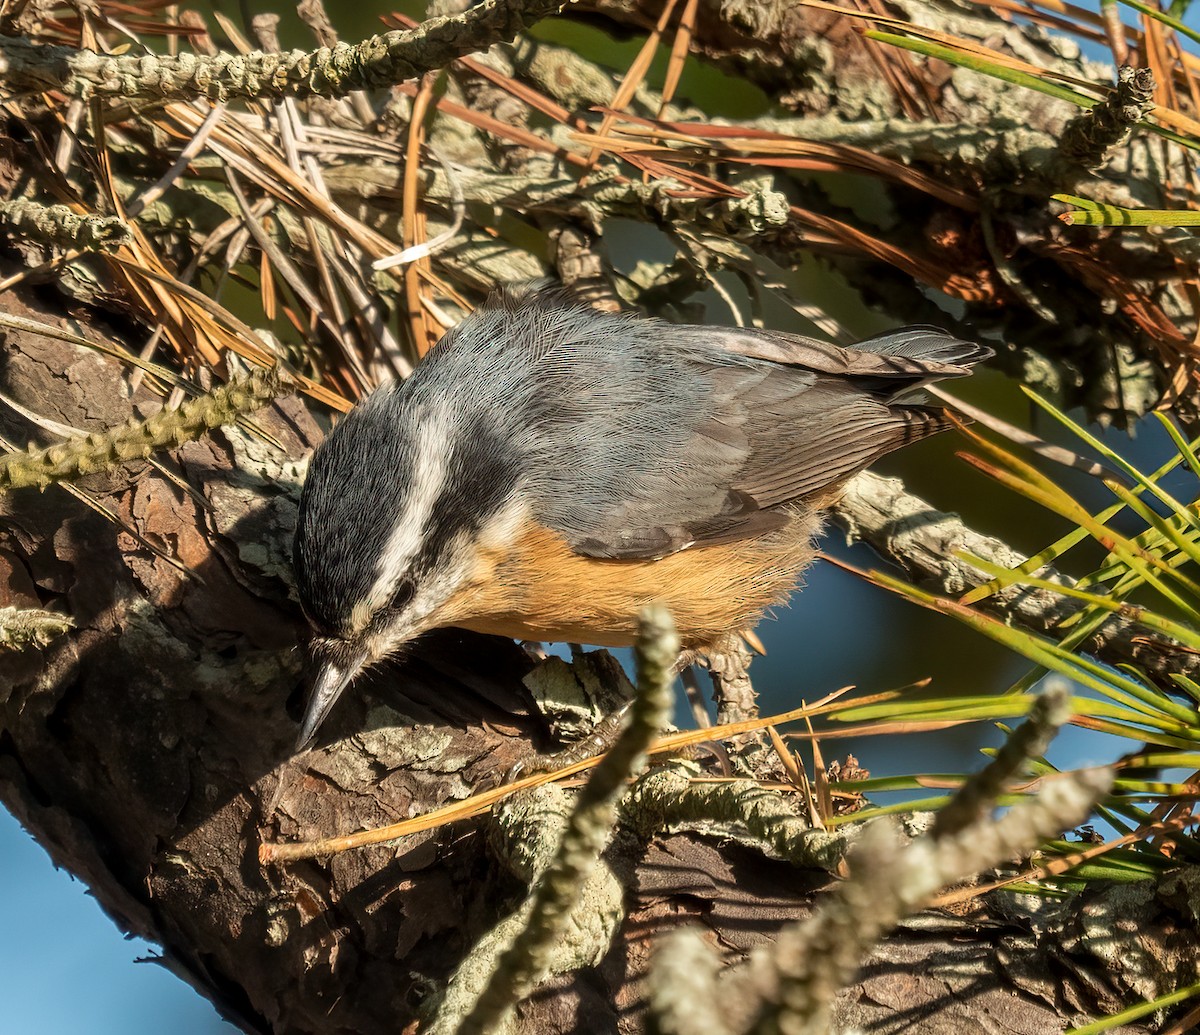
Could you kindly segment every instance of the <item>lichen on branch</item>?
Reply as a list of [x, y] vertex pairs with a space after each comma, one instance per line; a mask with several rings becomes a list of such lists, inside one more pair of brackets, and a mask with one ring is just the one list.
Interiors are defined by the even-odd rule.
[[387, 32], [353, 45], [342, 43], [309, 51], [161, 55], [147, 54], [113, 56], [68, 47], [36, 45], [27, 38], [0, 36], [0, 78], [10, 93], [56, 90], [81, 98], [104, 96], [126, 99], [187, 100], [203, 97], [222, 102], [232, 98], [341, 97], [354, 91], [390, 86], [440, 68], [462, 56], [510, 39], [542, 18], [560, 9], [565, 0], [487, 0], [459, 15], [430, 19], [411, 30]]
[[1119, 69], [1116, 89], [1104, 100], [1073, 118], [1064, 129], [1059, 148], [1062, 157], [1086, 169], [1097, 169], [1106, 162], [1113, 151], [1127, 141], [1131, 131], [1153, 108], [1154, 78], [1150, 69], [1123, 66]]
[[0, 220], [15, 236], [23, 235], [59, 247], [86, 250], [106, 250], [115, 249], [132, 242], [132, 231], [119, 217], [82, 214], [65, 204], [43, 205], [24, 197], [0, 203]]

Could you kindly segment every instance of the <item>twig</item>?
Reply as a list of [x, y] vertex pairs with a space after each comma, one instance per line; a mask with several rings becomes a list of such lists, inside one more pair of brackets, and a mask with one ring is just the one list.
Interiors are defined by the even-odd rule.
[[647, 749], [669, 717], [675, 660], [679, 652], [679, 640], [667, 611], [654, 605], [641, 613], [637, 645], [638, 693], [629, 714], [629, 725], [581, 790], [555, 858], [534, 892], [528, 919], [511, 946], [500, 956], [486, 988], [457, 1030], [462, 1035], [479, 1035], [499, 1029], [516, 1004], [531, 992], [543, 975], [545, 958], [570, 917], [586, 877], [595, 865], [615, 822], [618, 797], [624, 789], [626, 780], [644, 764]]
[[1016, 806], [995, 820], [975, 808], [998, 789], [1001, 773], [1017, 771], [1032, 752], [1042, 752], [1050, 728], [1062, 717], [1060, 695], [1056, 692], [1044, 702], [1042, 714], [1013, 736], [997, 761], [972, 785], [965, 786], [949, 807], [955, 819], [904, 847], [893, 824], [886, 820], [870, 823], [863, 831], [850, 856], [852, 878], [826, 897], [808, 921], [784, 928], [776, 944], [755, 950], [747, 964], [731, 973], [721, 988], [720, 1001], [743, 1004], [753, 1032], [784, 1031], [800, 1035], [824, 1035], [829, 1031], [833, 1004], [838, 991], [852, 981], [869, 949], [900, 920], [922, 908], [938, 890], [1015, 856], [1026, 854], [1046, 839], [1085, 820], [1097, 799], [1112, 786], [1112, 769], [1083, 770], [1043, 786], [1036, 798]]
[[170, 168], [153, 184], [128, 202], [125, 207], [127, 217], [133, 219], [162, 196], [178, 179], [190, 164], [203, 150], [209, 138], [226, 112], [223, 104], [217, 104], [209, 111], [200, 127], [196, 131]]
[[718, 990], [719, 960], [704, 941], [698, 930], [692, 927], [683, 927], [664, 938], [654, 955], [653, 964], [647, 977], [654, 1018], [653, 1030], [662, 1035], [691, 1035], [700, 1031], [707, 1035], [737, 1035], [726, 1019], [724, 1005]]
[[[832, 514], [846, 532], [848, 541], [866, 541], [883, 556], [899, 564], [918, 585], [954, 597], [989, 581], [987, 576], [962, 559], [963, 554], [973, 556], [1012, 569], [1029, 559], [993, 536], [987, 536], [965, 525], [957, 515], [939, 511], [925, 500], [906, 491], [901, 481], [863, 472], [851, 479]], [[1164, 686], [1174, 689], [1171, 674], [1200, 675], [1200, 656], [1183, 650], [1178, 644], [1115, 615], [1103, 622], [1082, 647], [1110, 663], [1132, 663]], [[988, 596], [981, 607], [1008, 620], [1042, 633], [1049, 632], [1086, 605], [1047, 590], [1015, 586]], [[1074, 585], [1074, 580], [1047, 565], [1041, 569], [1038, 577]]]
[[949, 803], [938, 812], [929, 836], [936, 839], [958, 833], [981, 820], [995, 805], [1007, 782], [1020, 774], [1025, 764], [1042, 756], [1057, 732], [1070, 718], [1070, 687], [1065, 679], [1057, 678], [1048, 681], [1043, 693], [1035, 699], [1026, 721], [1015, 730], [987, 766], [967, 780]]
[[0, 491], [29, 487], [43, 489], [52, 483], [111, 469], [129, 460], [146, 458], [155, 450], [193, 440], [212, 428], [232, 423], [290, 390], [294, 383], [281, 369], [254, 370], [249, 376], [237, 378], [207, 394], [186, 401], [175, 409], [165, 408], [146, 420], [30, 452], [9, 454], [0, 458]]
[[[594, 768], [601, 759], [593, 757], [572, 762], [557, 771], [537, 773], [473, 795], [419, 816], [382, 827], [308, 842], [275, 843], [265, 842], [260, 845], [258, 853], [260, 864], [267, 865], [333, 855], [391, 841], [483, 814], [503, 799], [519, 791], [534, 788]], [[768, 725], [787, 723], [806, 716], [825, 714], [839, 706], [834, 703], [852, 687], [843, 687], [811, 705], [780, 714], [728, 725], [674, 733], [664, 737], [654, 746], [653, 753], [674, 753], [708, 741], [719, 741], [763, 729]]]
[[38, 45], [26, 38], [0, 36], [0, 78], [9, 92], [61, 91], [71, 97], [88, 98], [102, 96], [126, 99], [187, 100], [203, 97], [222, 102], [234, 97], [263, 98], [323, 96], [336, 98], [357, 90], [387, 87], [441, 68], [461, 56], [506, 41], [562, 7], [565, 0], [488, 0], [456, 16], [429, 19], [415, 29], [376, 35], [356, 45], [341, 43], [314, 51], [221, 53], [211, 57], [183, 52], [175, 56], [144, 53], [116, 57], [68, 47]]

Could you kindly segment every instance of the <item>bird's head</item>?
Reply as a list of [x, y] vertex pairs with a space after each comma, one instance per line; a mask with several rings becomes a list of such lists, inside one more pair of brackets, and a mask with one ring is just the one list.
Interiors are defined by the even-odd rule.
[[294, 567], [300, 599], [311, 629], [312, 681], [297, 750], [307, 745], [345, 688], [367, 667], [395, 653], [425, 631], [452, 623], [458, 608], [447, 606], [470, 587], [478, 566], [481, 530], [511, 501], [511, 467], [497, 457], [489, 439], [444, 400], [424, 398], [416, 375], [407, 383], [380, 388], [343, 419], [313, 454], [302, 493], [293, 551]]

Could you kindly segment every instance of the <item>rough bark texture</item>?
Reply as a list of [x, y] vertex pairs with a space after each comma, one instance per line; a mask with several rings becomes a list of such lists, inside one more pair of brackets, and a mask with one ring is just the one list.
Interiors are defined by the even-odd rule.
[[[75, 617], [76, 629], [43, 650], [0, 655], [4, 699], [0, 761], [5, 800], [63, 864], [81, 876], [125, 928], [166, 944], [172, 962], [246, 1022], [280, 1030], [372, 1030], [410, 1011], [418, 972], [435, 977], [476, 932], [462, 917], [485, 923], [493, 890], [473, 830], [443, 844], [418, 836], [397, 852], [385, 849], [342, 857], [329, 868], [298, 866], [263, 872], [256, 857], [260, 837], [330, 834], [388, 822], [459, 795], [510, 767], [537, 732], [520, 679], [531, 663], [514, 644], [460, 632], [437, 637], [391, 680], [394, 696], [356, 695], [329, 732], [362, 730], [335, 754], [316, 753], [299, 766], [288, 762], [296, 727], [284, 711], [300, 676], [301, 616], [288, 597], [288, 552], [299, 478], [296, 461], [321, 435], [301, 403], [291, 401], [260, 415], [259, 424], [286, 445], [283, 454], [236, 428], [185, 448], [170, 460], [200, 499], [183, 493], [148, 468], [82, 486], [154, 541], [168, 543], [196, 576], [186, 579], [60, 489], [12, 494], [1, 500], [5, 605], [51, 603]], [[2, 391], [35, 410], [80, 429], [110, 426], [121, 419], [128, 394], [115, 364], [72, 346], [8, 334], [3, 354]], [[30, 431], [5, 421], [4, 434], [21, 441]], [[401, 732], [392, 706], [403, 708], [413, 726]], [[278, 813], [264, 816], [264, 799], [279, 795]], [[425, 943], [426, 962], [412, 966], [416, 944]]]
[[[0, 655], [0, 796], [62, 864], [81, 877], [123, 928], [164, 943], [169, 963], [247, 1031], [376, 1032], [411, 1027], [423, 1003], [488, 927], [519, 901], [522, 887], [488, 854], [481, 821], [324, 861], [262, 869], [255, 854], [261, 837], [305, 838], [347, 832], [417, 814], [492, 782], [537, 742], [539, 726], [520, 680], [533, 663], [509, 642], [452, 631], [429, 641], [407, 664], [383, 670], [334, 715], [321, 748], [302, 759], [288, 759], [295, 727], [284, 706], [298, 688], [300, 616], [288, 597], [286, 553], [298, 474], [295, 461], [320, 433], [298, 400], [259, 414], [261, 426], [286, 444], [283, 453], [236, 429], [183, 448], [172, 460], [204, 505], [147, 467], [84, 486], [153, 541], [169, 542], [200, 579], [186, 579], [58, 488], [0, 497], [4, 606], [50, 605], [73, 614], [78, 628], [41, 649]], [[1129, 890], [1096, 891], [1057, 920], [1010, 919], [982, 908], [965, 918], [944, 915], [910, 923], [885, 944], [840, 1004], [845, 1019], [874, 1031], [958, 1031], [986, 1016], [999, 1032], [1057, 1031], [1085, 1011], [1104, 1011], [1185, 980], [1198, 897], [1192, 874]], [[735, 957], [796, 916], [827, 878], [771, 861], [749, 848], [696, 835], [661, 836], [648, 846], [619, 840], [610, 851], [610, 868], [627, 882], [628, 917], [600, 963], [556, 978], [520, 1011], [520, 1031], [636, 1031], [641, 1025], [639, 982], [655, 939], [680, 921], [698, 922]], [[9, 332], [1, 356], [0, 391], [78, 429], [115, 424], [129, 396], [115, 363], [74, 347]], [[3, 434], [20, 440], [30, 431], [6, 417]]]

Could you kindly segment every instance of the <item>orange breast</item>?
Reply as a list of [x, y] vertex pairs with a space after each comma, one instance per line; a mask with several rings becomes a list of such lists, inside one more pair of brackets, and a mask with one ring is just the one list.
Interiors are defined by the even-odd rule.
[[438, 613], [439, 623], [522, 639], [624, 647], [634, 642], [638, 611], [649, 602], [663, 602], [673, 613], [684, 648], [706, 646], [731, 631], [753, 626], [768, 607], [783, 602], [796, 584], [799, 572], [813, 559], [812, 536], [819, 530], [819, 518], [795, 515], [789, 525], [761, 537], [713, 546], [695, 547], [655, 560], [603, 560], [576, 555], [559, 534], [530, 522], [506, 548], [486, 551], [481, 556], [472, 584]]

